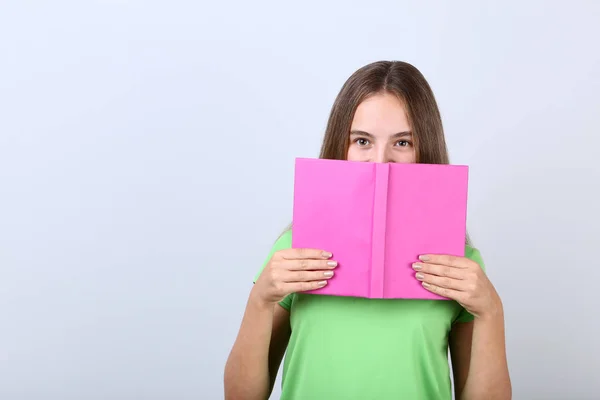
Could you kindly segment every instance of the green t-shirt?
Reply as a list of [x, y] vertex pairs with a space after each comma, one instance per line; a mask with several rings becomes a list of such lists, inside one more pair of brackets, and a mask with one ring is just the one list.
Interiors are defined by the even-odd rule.
[[[448, 336], [452, 323], [472, 321], [474, 317], [455, 301], [433, 300], [373, 299], [294, 293], [281, 300], [280, 305], [290, 312], [291, 335], [283, 365], [282, 388], [281, 400], [292, 399], [328, 400], [377, 399], [443, 400], [452, 398], [452, 392], [448, 354]], [[255, 282], [274, 252], [291, 247], [293, 234], [288, 230], [276, 241], [263, 266], [256, 276]], [[466, 245], [466, 256], [485, 268], [478, 250]]]

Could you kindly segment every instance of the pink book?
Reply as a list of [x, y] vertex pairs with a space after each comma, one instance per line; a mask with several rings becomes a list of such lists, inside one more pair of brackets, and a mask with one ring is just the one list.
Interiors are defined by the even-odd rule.
[[308, 292], [314, 294], [376, 298], [446, 299], [426, 290], [414, 276], [412, 265], [422, 253], [464, 256], [465, 247], [468, 176], [468, 167], [455, 165], [382, 163], [359, 162], [340, 160], [297, 158], [295, 167], [292, 248], [315, 248], [330, 251], [339, 265], [325, 287]]

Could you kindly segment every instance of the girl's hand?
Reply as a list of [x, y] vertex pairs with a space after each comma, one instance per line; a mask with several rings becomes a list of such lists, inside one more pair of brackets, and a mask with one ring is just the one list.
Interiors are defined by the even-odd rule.
[[291, 293], [317, 289], [326, 285], [328, 280], [333, 276], [333, 269], [337, 267], [337, 262], [329, 259], [332, 257], [331, 253], [322, 250], [312, 249], [286, 249], [274, 253], [257, 280], [253, 288], [254, 293], [263, 302], [269, 304], [277, 303]]
[[502, 306], [500, 299], [494, 287], [478, 263], [467, 258], [445, 255], [435, 255], [427, 254], [419, 257], [421, 262], [413, 264], [413, 269], [417, 271], [416, 277], [427, 290], [456, 301], [475, 317], [494, 315], [500, 311]]

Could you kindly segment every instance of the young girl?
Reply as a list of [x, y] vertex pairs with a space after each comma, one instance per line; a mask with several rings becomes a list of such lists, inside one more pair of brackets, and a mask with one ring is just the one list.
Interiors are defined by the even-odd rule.
[[[303, 294], [307, 290], [322, 287], [337, 272], [335, 257], [325, 249], [291, 249], [292, 228], [277, 240], [255, 280], [238, 334], [225, 368], [225, 399], [265, 399], [269, 397], [282, 359], [286, 352], [282, 381], [282, 399], [381, 399], [440, 400], [453, 398], [448, 355], [450, 349], [456, 399], [511, 399], [511, 386], [506, 359], [503, 308], [500, 298], [484, 272], [484, 265], [479, 252], [466, 241], [464, 257], [424, 254], [414, 263], [414, 279], [421, 281], [424, 288], [447, 297], [452, 301], [391, 299], [371, 299]], [[375, 62], [356, 71], [343, 86], [332, 108], [319, 158], [374, 162], [449, 164], [448, 155], [439, 111], [433, 94], [426, 80], [416, 68], [404, 62]], [[335, 196], [335, 183], [329, 192], [323, 196]]]

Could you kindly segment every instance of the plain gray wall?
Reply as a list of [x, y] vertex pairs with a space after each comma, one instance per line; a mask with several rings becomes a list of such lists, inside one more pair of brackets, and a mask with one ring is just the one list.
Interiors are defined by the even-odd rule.
[[291, 219], [293, 157], [317, 155], [331, 103], [344, 81], [358, 67], [379, 59], [406, 60], [420, 67], [436, 93], [443, 115], [452, 162], [471, 165], [468, 228], [505, 303], [508, 353], [515, 399], [597, 399], [600, 391], [599, 238], [600, 59], [598, 49], [600, 6], [598, 2], [404, 2], [226, 3], [114, 1], [0, 3], [0, 399], [220, 399], [224, 363], [237, 333], [252, 279], [278, 234]]

